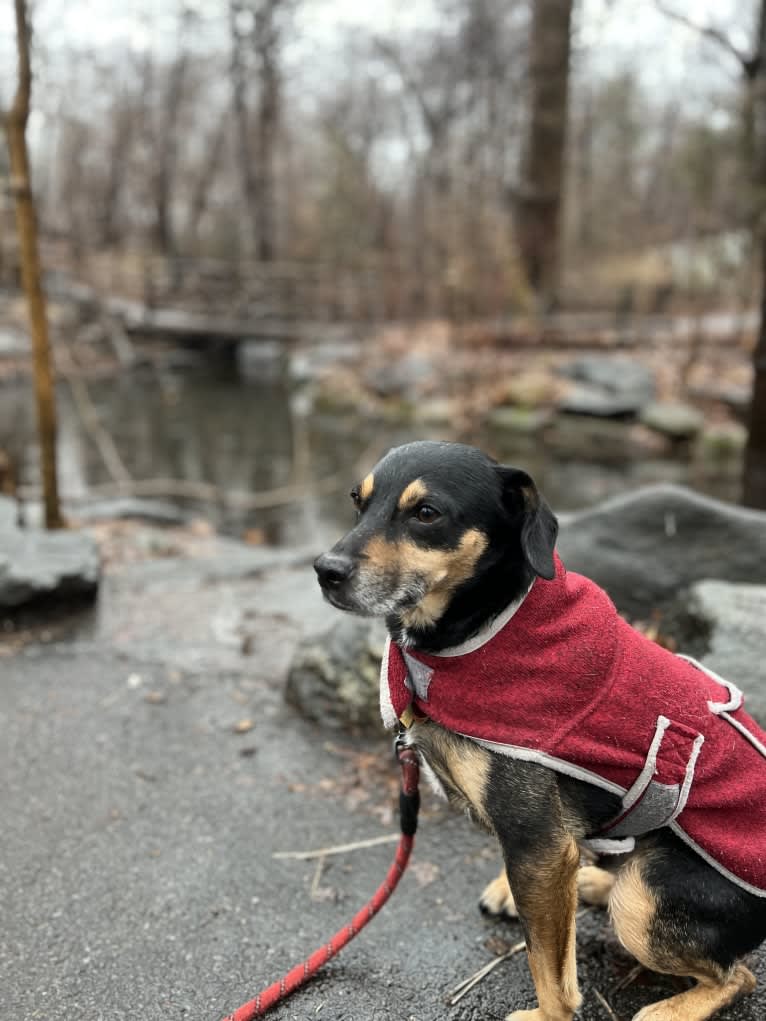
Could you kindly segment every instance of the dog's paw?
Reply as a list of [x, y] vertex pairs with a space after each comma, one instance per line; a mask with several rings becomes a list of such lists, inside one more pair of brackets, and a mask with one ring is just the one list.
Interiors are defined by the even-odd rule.
[[615, 876], [603, 869], [592, 865], [582, 865], [578, 871], [577, 876], [578, 893], [582, 903], [598, 907], [607, 907], [610, 894], [615, 882]]
[[479, 907], [482, 913], [489, 916], [515, 919], [519, 915], [510, 889], [505, 871], [503, 870], [498, 877], [487, 885], [482, 894], [479, 901]]

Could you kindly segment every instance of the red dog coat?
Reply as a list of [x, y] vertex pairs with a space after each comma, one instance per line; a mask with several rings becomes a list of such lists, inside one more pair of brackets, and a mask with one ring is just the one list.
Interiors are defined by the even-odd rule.
[[766, 895], [766, 735], [742, 709], [742, 694], [732, 685], [688, 659], [669, 653], [631, 628], [620, 618], [607, 594], [587, 578], [566, 571], [557, 557], [554, 581], [536, 580], [524, 600], [509, 607], [486, 631], [461, 646], [438, 654], [409, 653], [388, 641], [381, 671], [381, 709], [388, 727], [415, 712], [494, 751], [541, 764], [620, 795], [623, 808], [602, 832], [589, 836], [595, 850], [628, 850], [634, 843], [628, 839], [666, 825], [724, 875], [756, 895]]

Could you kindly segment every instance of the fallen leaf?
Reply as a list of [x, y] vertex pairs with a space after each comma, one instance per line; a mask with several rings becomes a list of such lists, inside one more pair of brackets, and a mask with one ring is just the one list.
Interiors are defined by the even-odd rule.
[[243, 734], [252, 730], [255, 725], [253, 720], [249, 718], [244, 718], [237, 722], [232, 728], [234, 733], [239, 734]]

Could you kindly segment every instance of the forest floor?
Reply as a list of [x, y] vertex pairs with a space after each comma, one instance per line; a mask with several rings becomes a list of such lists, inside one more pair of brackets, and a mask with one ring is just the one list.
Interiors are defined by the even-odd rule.
[[[398, 778], [387, 741], [316, 728], [295, 714], [282, 700], [286, 668], [299, 639], [336, 619], [315, 588], [309, 550], [281, 552], [253, 549], [208, 535], [122, 525], [100, 530], [106, 572], [94, 607], [46, 622], [23, 621], [6, 627], [0, 642], [2, 818], [0, 973], [4, 1017], [16, 1021], [113, 1021], [117, 1019], [217, 1021], [319, 946], [367, 900], [388, 868], [395, 843], [309, 860], [273, 857], [280, 852], [326, 848], [397, 832], [393, 806]], [[488, 1021], [535, 1003], [524, 954], [511, 955], [455, 1006], [446, 1003], [450, 989], [523, 939], [518, 923], [488, 921], [477, 912], [477, 895], [499, 867], [494, 843], [426, 794], [412, 866], [384, 912], [315, 980], [270, 1015], [277, 1019], [325, 1019], [352, 1021]], [[640, 1007], [677, 989], [670, 980], [633, 969], [601, 912], [589, 911], [578, 922], [578, 959], [584, 998], [582, 1021], [628, 1021]], [[761, 1021], [766, 1015], [766, 952], [752, 962], [761, 984], [756, 994], [720, 1015], [721, 1021]]]

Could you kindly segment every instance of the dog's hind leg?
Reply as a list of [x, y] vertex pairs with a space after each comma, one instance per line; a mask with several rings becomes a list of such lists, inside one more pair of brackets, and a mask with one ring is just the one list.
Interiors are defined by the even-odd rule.
[[577, 876], [578, 893], [581, 901], [588, 905], [605, 908], [608, 906], [610, 895], [614, 886], [616, 878], [615, 874], [597, 866], [587, 864], [580, 867]]
[[509, 883], [506, 871], [504, 867], [497, 877], [488, 884], [484, 889], [479, 900], [479, 908], [483, 914], [495, 917], [502, 917], [515, 919], [519, 916]]
[[694, 978], [698, 984], [691, 989], [645, 1007], [636, 1014], [632, 1021], [705, 1021], [740, 996], [753, 991], [756, 978], [738, 961], [726, 966], [709, 959], [701, 939], [695, 939], [693, 922], [678, 906], [664, 900], [647, 881], [647, 870], [651, 865], [651, 851], [631, 860], [617, 878], [609, 902], [609, 906], [616, 932], [623, 945], [646, 967], [657, 972]]

